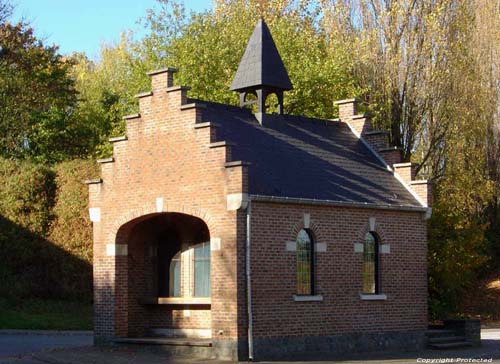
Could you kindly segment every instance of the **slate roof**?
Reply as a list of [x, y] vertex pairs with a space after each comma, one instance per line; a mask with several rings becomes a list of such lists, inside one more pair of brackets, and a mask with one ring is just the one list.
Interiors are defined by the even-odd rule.
[[216, 103], [201, 101], [207, 107], [201, 110], [203, 120], [218, 124], [216, 131], [217, 140], [232, 143], [231, 160], [250, 162], [249, 171], [249, 193], [254, 195], [338, 201], [339, 202], [414, 207], [422, 207], [411, 194], [357, 137], [352, 132], [346, 124], [338, 121], [323, 120], [287, 115], [266, 115], [265, 126], [260, 125], [253, 114], [247, 109]]
[[263, 86], [284, 90], [288, 90], [292, 89], [292, 84], [283, 63], [267, 25], [262, 19], [260, 19], [248, 43], [231, 86], [230, 90], [241, 90]]

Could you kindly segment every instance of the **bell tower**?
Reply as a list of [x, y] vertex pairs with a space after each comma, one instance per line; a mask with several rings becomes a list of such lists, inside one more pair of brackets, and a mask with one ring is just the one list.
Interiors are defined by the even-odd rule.
[[[266, 111], [265, 102], [268, 96], [272, 94], [276, 94], [278, 101], [278, 113], [283, 114], [283, 95], [284, 91], [291, 90], [293, 87], [286, 70], [267, 25], [263, 19], [260, 19], [257, 24], [251, 36], [232, 83], [230, 89], [239, 92], [240, 96], [240, 107], [257, 103], [257, 112], [255, 116], [261, 124]], [[248, 101], [246, 97], [250, 94], [256, 95], [256, 100]]]

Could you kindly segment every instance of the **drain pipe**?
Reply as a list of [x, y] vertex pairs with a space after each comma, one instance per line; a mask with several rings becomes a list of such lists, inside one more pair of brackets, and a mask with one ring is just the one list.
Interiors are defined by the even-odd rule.
[[246, 217], [247, 221], [246, 228], [246, 272], [247, 294], [247, 304], [248, 326], [248, 357], [251, 362], [253, 359], [253, 326], [252, 307], [251, 284], [251, 273], [250, 262], [251, 254], [250, 256], [251, 240], [251, 199], [249, 196], [248, 200], [247, 213]]

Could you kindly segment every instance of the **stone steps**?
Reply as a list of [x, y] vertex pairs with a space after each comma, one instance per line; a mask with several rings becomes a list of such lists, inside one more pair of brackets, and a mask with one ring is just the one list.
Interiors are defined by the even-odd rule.
[[138, 348], [145, 351], [155, 352], [175, 356], [187, 356], [202, 359], [209, 359], [213, 357], [212, 339], [188, 338], [176, 338], [154, 337], [143, 337], [141, 338], [118, 338], [113, 341], [115, 345]]
[[473, 344], [469, 342], [465, 341], [457, 341], [455, 342], [444, 343], [434, 344], [429, 344], [430, 347], [434, 349], [444, 350], [453, 349], [464, 348], [473, 346]]
[[452, 330], [438, 329], [430, 329], [425, 332], [426, 336], [430, 338], [433, 337], [441, 337], [452, 336], [456, 333]]
[[465, 341], [465, 337], [463, 336], [436, 336], [438, 337], [433, 337], [429, 338], [429, 343], [432, 344], [448, 343], [460, 341]]
[[154, 338], [146, 337], [148, 338], [119, 338], [114, 340], [115, 343], [122, 344], [136, 344], [159, 345], [186, 346], [211, 347], [213, 342], [209, 339], [173, 338], [162, 338], [158, 337]]
[[441, 350], [445, 350], [463, 348], [473, 346], [473, 344], [467, 341], [464, 336], [459, 335], [458, 336], [454, 330], [445, 329], [442, 327], [435, 326], [430, 328], [426, 331], [426, 335], [428, 339], [428, 346], [432, 349]]

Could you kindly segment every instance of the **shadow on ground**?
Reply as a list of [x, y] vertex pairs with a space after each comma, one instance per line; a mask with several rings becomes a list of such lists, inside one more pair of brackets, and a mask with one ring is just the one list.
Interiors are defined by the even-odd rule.
[[[425, 350], [418, 352], [384, 352], [365, 354], [359, 354], [341, 357], [323, 353], [305, 357], [295, 356], [293, 360], [285, 361], [261, 362], [265, 363], [325, 363], [357, 363], [385, 363], [389, 364], [420, 363], [477, 363], [486, 362], [500, 363], [500, 329], [483, 331], [482, 347], [445, 351]], [[162, 353], [141, 348], [119, 347], [97, 347], [88, 346], [84, 347], [53, 350], [48, 350], [18, 358], [0, 359], [0, 364], [40, 364], [44, 363], [55, 364], [187, 364], [203, 363], [207, 364], [228, 363], [223, 361], [187, 358], [188, 357], [169, 357]]]

